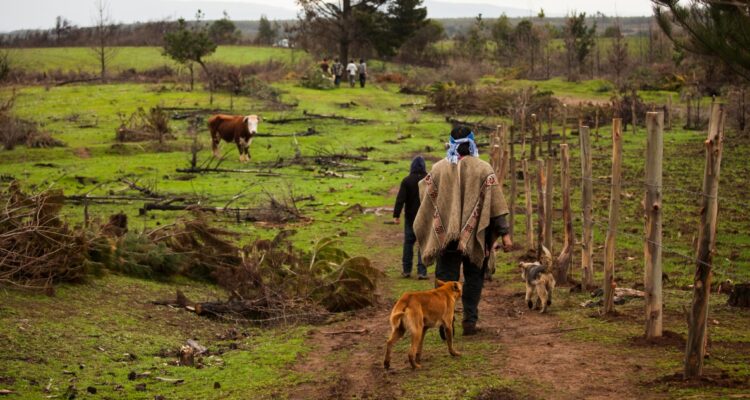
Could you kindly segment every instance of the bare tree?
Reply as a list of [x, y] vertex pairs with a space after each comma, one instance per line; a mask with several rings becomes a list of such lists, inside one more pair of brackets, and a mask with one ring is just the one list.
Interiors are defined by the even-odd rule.
[[105, 79], [108, 64], [115, 56], [117, 49], [111, 46], [117, 27], [112, 21], [109, 10], [109, 3], [105, 0], [95, 0], [95, 7], [94, 24], [92, 32], [94, 44], [92, 45], [91, 50], [95, 57], [100, 67], [100, 75], [101, 79]]

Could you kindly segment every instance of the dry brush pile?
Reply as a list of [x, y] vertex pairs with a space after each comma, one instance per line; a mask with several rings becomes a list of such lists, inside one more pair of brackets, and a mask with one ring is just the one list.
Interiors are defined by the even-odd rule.
[[12, 112], [16, 97], [15, 91], [9, 98], [0, 100], [0, 142], [6, 150], [11, 150], [20, 145], [25, 145], [30, 148], [38, 148], [61, 147], [66, 146], [63, 142], [54, 138], [48, 133], [41, 131], [37, 123], [16, 117]]
[[[26, 195], [15, 181], [0, 193], [3, 208], [0, 217], [0, 285], [53, 292], [54, 283], [84, 281], [89, 275], [109, 271], [147, 279], [168, 280], [177, 275], [216, 283], [227, 291], [228, 299], [224, 301], [190, 304], [188, 308], [200, 314], [245, 321], [274, 322], [318, 321], [329, 313], [358, 309], [375, 303], [377, 282], [384, 275], [364, 257], [353, 257], [346, 253], [336, 238], [322, 238], [308, 252], [295, 248], [289, 240], [293, 231], [283, 231], [272, 240], [255, 240], [244, 246], [237, 245], [239, 234], [211, 225], [205, 212], [193, 211], [172, 224], [143, 232], [128, 232], [127, 217], [122, 214], [113, 215], [106, 224], [92, 224], [91, 228], [71, 227], [58, 217], [65, 200], [62, 191], [48, 191], [35, 195]], [[187, 301], [178, 299], [173, 303], [188, 306]]]

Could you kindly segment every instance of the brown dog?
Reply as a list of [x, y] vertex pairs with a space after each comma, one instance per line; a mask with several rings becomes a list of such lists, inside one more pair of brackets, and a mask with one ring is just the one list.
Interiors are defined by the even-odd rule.
[[454, 350], [452, 341], [453, 335], [453, 325], [455, 302], [462, 294], [462, 283], [453, 281], [445, 282], [437, 280], [438, 287], [430, 290], [404, 293], [394, 306], [390, 315], [391, 334], [387, 342], [384, 363], [386, 369], [390, 368], [390, 363], [392, 346], [405, 334], [407, 329], [410, 333], [412, 338], [409, 356], [409, 361], [413, 369], [420, 368], [420, 364], [424, 338], [427, 329], [438, 325], [444, 327], [449, 353], [454, 356], [460, 356], [460, 353]]

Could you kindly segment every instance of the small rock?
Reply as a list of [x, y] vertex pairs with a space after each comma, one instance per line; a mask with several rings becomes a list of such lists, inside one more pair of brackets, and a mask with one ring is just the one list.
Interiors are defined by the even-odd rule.
[[135, 371], [131, 371], [128, 375], [128, 380], [132, 380], [131, 381], [136, 379], [137, 375]]
[[213, 387], [215, 389], [219, 389], [221, 388], [221, 384], [218, 382], [214, 382]]
[[146, 391], [146, 384], [144, 383], [140, 383], [135, 385], [135, 390], [138, 391]]
[[90, 386], [86, 388], [87, 392], [91, 394], [95, 394], [97, 393], [97, 389], [95, 387], [91, 386]]

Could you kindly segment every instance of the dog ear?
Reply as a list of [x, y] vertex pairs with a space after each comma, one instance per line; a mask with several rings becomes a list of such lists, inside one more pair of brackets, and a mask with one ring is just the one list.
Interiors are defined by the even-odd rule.
[[460, 292], [461, 290], [461, 285], [457, 282], [453, 282], [453, 290], [456, 292]]
[[445, 283], [445, 282], [440, 280], [436, 278], [436, 283], [437, 287], [443, 286]]

